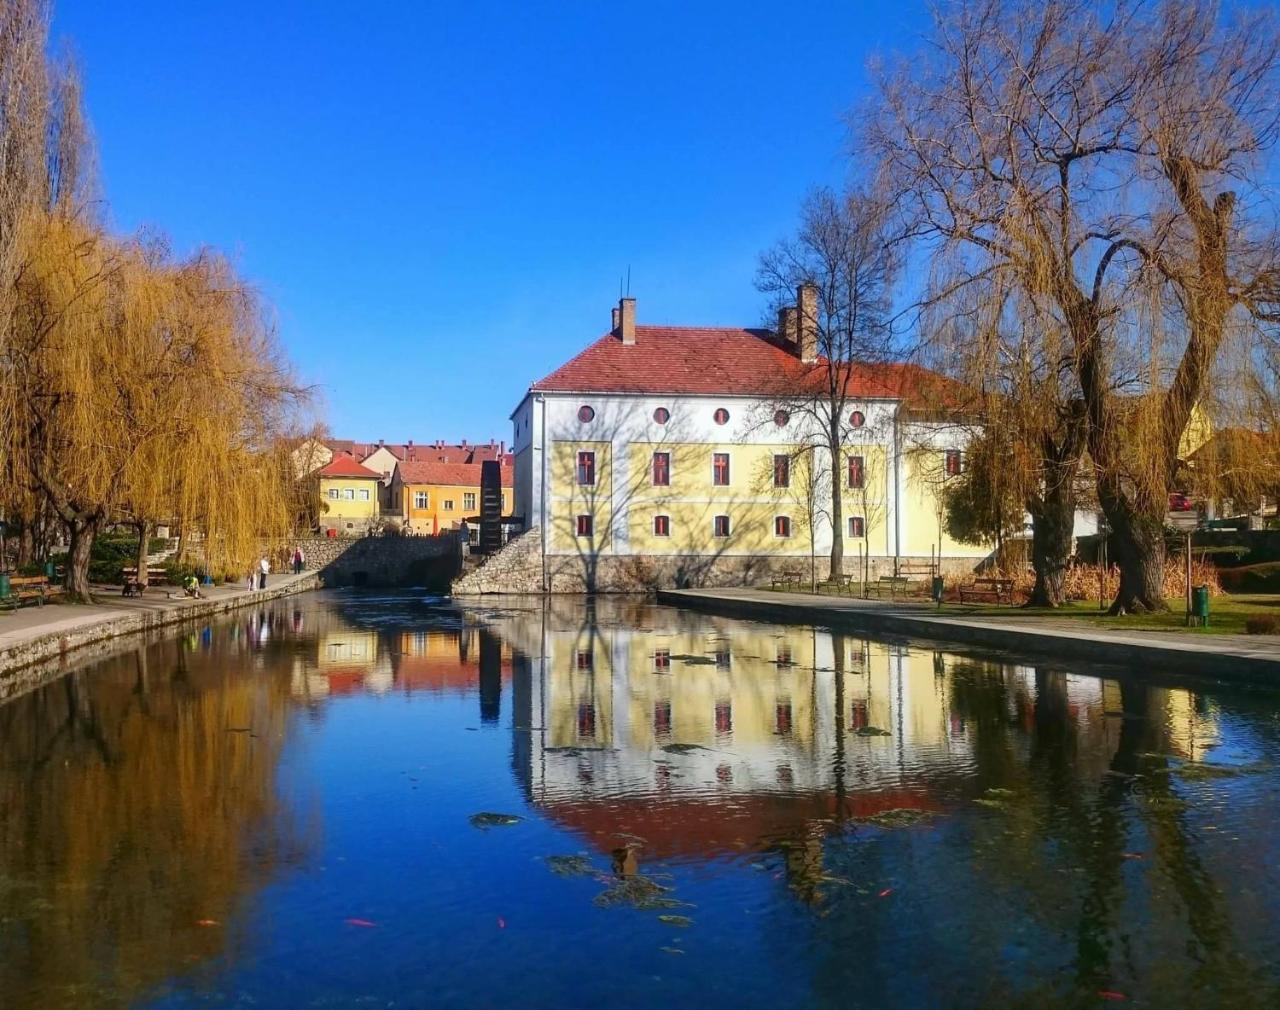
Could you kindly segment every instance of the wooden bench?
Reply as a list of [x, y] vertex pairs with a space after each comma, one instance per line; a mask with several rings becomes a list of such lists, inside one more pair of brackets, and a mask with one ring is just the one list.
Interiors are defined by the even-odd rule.
[[62, 586], [49, 583], [45, 576], [15, 576], [10, 578], [10, 595], [0, 601], [0, 606], [8, 606], [11, 610], [34, 599], [41, 607], [46, 602], [63, 594], [64, 590]]
[[889, 589], [891, 597], [897, 596], [899, 592], [905, 594], [918, 584], [917, 581], [905, 575], [883, 575], [868, 585], [868, 591], [874, 591], [877, 595], [882, 597], [885, 589]]
[[851, 574], [845, 574], [828, 580], [828, 584], [832, 585], [838, 593], [843, 594], [847, 593], [852, 594], [855, 585], [859, 585], [860, 581], [857, 575]]
[[[128, 567], [122, 569], [123, 580], [122, 595], [129, 597], [141, 596], [143, 589], [139, 582], [137, 567]], [[169, 580], [166, 569], [148, 567], [147, 572], [148, 586], [165, 583]]]
[[1014, 580], [1009, 578], [991, 577], [981, 577], [959, 587], [959, 598], [962, 603], [970, 599], [988, 599], [996, 603], [1013, 603]]
[[771, 580], [771, 589], [785, 588], [792, 585], [798, 585], [801, 581], [803, 577], [803, 573], [797, 570], [789, 570], [778, 573]]

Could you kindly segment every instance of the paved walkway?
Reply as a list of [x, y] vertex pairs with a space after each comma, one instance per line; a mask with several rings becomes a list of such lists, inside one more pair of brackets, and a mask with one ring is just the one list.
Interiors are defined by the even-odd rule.
[[96, 642], [126, 634], [213, 615], [315, 588], [319, 580], [316, 572], [304, 572], [299, 575], [270, 575], [266, 591], [250, 592], [243, 585], [200, 588], [205, 598], [198, 600], [181, 597], [177, 587], [150, 587], [142, 597], [122, 598], [119, 587], [98, 587], [95, 591], [96, 603], [87, 605], [51, 603], [44, 606], [30, 605], [11, 611], [0, 612], [0, 680], [15, 669], [66, 654]]
[[1280, 636], [1211, 635], [1178, 636], [1174, 633], [1084, 627], [1072, 621], [1022, 616], [1006, 619], [997, 616], [953, 614], [924, 603], [851, 599], [745, 588], [659, 591], [659, 602], [733, 616], [787, 623], [805, 623], [864, 632], [891, 633], [1056, 657], [1123, 665], [1151, 672], [1170, 672], [1280, 684]]

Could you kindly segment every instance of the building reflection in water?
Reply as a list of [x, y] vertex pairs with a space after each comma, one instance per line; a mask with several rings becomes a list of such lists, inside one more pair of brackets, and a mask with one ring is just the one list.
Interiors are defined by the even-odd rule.
[[[833, 827], [894, 812], [938, 813], [987, 782], [979, 740], [992, 720], [1011, 732], [1010, 746], [1025, 762], [1034, 746], [1037, 713], [1060, 707], [1060, 732], [1070, 732], [1078, 773], [1103, 775], [1120, 743], [1125, 706], [1118, 683], [1008, 663], [974, 661], [920, 647], [873, 642], [820, 630], [735, 622], [624, 601], [600, 600], [593, 607], [554, 599], [525, 611], [498, 616], [491, 626], [516, 648], [514, 765], [532, 803], [606, 853], [628, 837], [643, 838], [645, 859], [696, 858], [782, 847], [799, 866]], [[1216, 741], [1215, 717], [1184, 690], [1144, 689], [1144, 704], [1162, 733], [1144, 746], [1194, 760]]]

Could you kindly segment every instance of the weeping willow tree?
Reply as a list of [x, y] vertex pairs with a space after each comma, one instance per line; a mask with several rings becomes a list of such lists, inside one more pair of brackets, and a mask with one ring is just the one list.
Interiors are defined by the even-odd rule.
[[206, 565], [226, 569], [247, 564], [264, 537], [285, 535], [290, 518], [286, 486], [289, 476], [279, 437], [303, 396], [283, 360], [267, 318], [255, 294], [220, 256], [204, 251], [185, 261], [175, 261], [161, 243], [111, 239], [69, 215], [53, 212], [34, 237], [17, 284], [17, 308], [8, 349], [3, 394], [14, 422], [8, 430], [8, 455], [18, 468], [27, 470], [71, 533], [66, 589], [79, 599], [89, 597], [88, 566], [93, 539], [110, 522], [129, 521], [141, 529], [140, 560], [145, 558], [146, 533], [156, 519], [170, 519], [202, 531]]
[[1217, 366], [1233, 331], [1272, 343], [1280, 312], [1280, 236], [1264, 191], [1280, 119], [1280, 31], [1275, 10], [1226, 8], [1208, 2], [1091, 4], [1085, 0], [1053, 0], [1034, 6], [1007, 0], [982, 1], [938, 9], [929, 51], [882, 78], [880, 102], [870, 118], [867, 148], [879, 156], [913, 232], [937, 249], [966, 256], [974, 271], [1017, 287], [1067, 334], [1059, 366], [1078, 385], [1085, 414], [1086, 447], [1100, 504], [1109, 522], [1121, 577], [1112, 613], [1163, 609], [1164, 518], [1187, 436], [1214, 390]]

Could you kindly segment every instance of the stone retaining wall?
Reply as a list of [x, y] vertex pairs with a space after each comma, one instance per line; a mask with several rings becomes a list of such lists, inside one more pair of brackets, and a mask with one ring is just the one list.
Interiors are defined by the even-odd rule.
[[422, 585], [446, 588], [461, 567], [461, 557], [457, 534], [446, 533], [435, 536], [379, 536], [344, 538], [311, 537], [291, 542], [283, 554], [291, 556], [294, 546], [302, 546], [306, 560], [306, 570], [318, 571], [325, 586], [393, 586]]
[[[546, 583], [551, 593], [645, 593], [668, 588], [704, 588], [768, 584], [776, 575], [799, 571], [802, 579], [809, 579], [810, 563], [808, 558], [765, 556], [577, 556], [549, 555], [546, 559]], [[536, 527], [511, 540], [503, 550], [453, 582], [452, 591], [455, 596], [494, 594], [543, 593], [544, 577], [540, 532]], [[941, 567], [946, 575], [972, 574], [975, 562], [968, 559], [943, 559]], [[870, 567], [871, 579], [894, 572], [893, 558], [873, 558]], [[830, 560], [824, 557], [815, 560], [818, 581], [826, 579]], [[899, 558], [899, 564], [920, 568], [929, 565], [929, 558]], [[855, 571], [857, 558], [846, 560], [846, 574]]]

